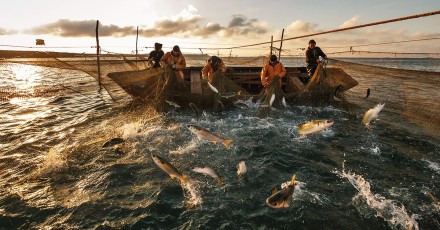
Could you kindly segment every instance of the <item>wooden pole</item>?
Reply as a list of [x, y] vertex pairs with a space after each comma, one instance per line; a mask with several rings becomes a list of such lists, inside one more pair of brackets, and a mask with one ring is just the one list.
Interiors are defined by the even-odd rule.
[[280, 45], [279, 53], [278, 57], [278, 61], [280, 61], [281, 54], [283, 41], [284, 32], [284, 28], [282, 31], [282, 33]]
[[136, 64], [137, 66], [138, 52], [138, 27], [137, 25], [137, 29], [136, 42]]
[[99, 20], [97, 20], [96, 25], [96, 32], [97, 52], [96, 50], [97, 54], [97, 60], [98, 74], [99, 90], [99, 92], [102, 88], [101, 79], [100, 62], [100, 53], [99, 38], [98, 34]]
[[270, 57], [272, 55], [273, 43], [273, 34], [271, 37], [271, 41], [270, 52]]

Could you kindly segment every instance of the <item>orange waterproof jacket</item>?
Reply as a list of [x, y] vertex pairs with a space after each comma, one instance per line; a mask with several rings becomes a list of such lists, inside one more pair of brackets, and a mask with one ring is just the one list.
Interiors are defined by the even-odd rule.
[[277, 62], [274, 66], [270, 65], [270, 63], [265, 64], [261, 72], [261, 80], [262, 84], [264, 87], [272, 81], [277, 74], [280, 78], [280, 79], [285, 76], [286, 72], [286, 70], [284, 66], [283, 66], [281, 62]]
[[[211, 84], [214, 76], [214, 70], [210, 64], [211, 63], [208, 63], [203, 67], [202, 72], [202, 76], [204, 80], [208, 80]], [[219, 58], [218, 66], [217, 70], [224, 70], [225, 66], [224, 62], [220, 59]]]
[[177, 57], [172, 55], [171, 52], [167, 52], [162, 58], [160, 62], [162, 66], [165, 66], [166, 64], [173, 65], [175, 64], [176, 66], [175, 70], [181, 70], [185, 69], [186, 65], [186, 62], [184, 56], [180, 53]]

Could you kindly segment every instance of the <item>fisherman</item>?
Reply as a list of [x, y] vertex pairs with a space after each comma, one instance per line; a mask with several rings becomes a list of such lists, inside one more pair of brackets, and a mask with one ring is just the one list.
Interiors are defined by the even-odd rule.
[[153, 68], [157, 68], [160, 67], [160, 61], [164, 54], [163, 50], [162, 49], [162, 44], [156, 42], [154, 45], [155, 50], [154, 50], [149, 53], [148, 62], [152, 64]]
[[316, 46], [316, 43], [313, 39], [309, 41], [308, 49], [306, 51], [306, 56], [307, 68], [308, 76], [311, 77], [313, 76], [315, 72], [318, 65], [319, 58], [320, 56], [324, 59], [327, 60], [327, 58], [326, 54], [322, 51], [320, 47]]
[[226, 70], [225, 65], [221, 58], [220, 58], [216, 56], [211, 56], [213, 57], [210, 57], [205, 65], [202, 70], [202, 75], [203, 79], [208, 81], [212, 85], [217, 88], [217, 90], [221, 93], [225, 92], [225, 88], [223, 80], [224, 78], [223, 74]]
[[172, 51], [166, 53], [162, 58], [160, 62], [161, 66], [165, 68], [170, 68], [175, 71], [176, 75], [181, 83], [184, 79], [184, 75], [183, 70], [184, 70], [186, 66], [186, 62], [184, 57], [180, 50], [179, 46], [175, 45], [172, 50]]
[[281, 85], [281, 80], [286, 74], [286, 70], [282, 63], [277, 60], [277, 56], [275, 55], [271, 55], [270, 58], [269, 62], [265, 64], [261, 72], [261, 80], [263, 87], [265, 87], [269, 85], [275, 78], [278, 78], [278, 80], [280, 84], [278, 85]]

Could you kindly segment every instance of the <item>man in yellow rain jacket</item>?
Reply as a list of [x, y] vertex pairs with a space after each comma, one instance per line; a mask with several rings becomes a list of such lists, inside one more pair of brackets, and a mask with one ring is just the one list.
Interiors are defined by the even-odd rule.
[[171, 52], [167, 52], [162, 58], [160, 62], [162, 67], [166, 67], [171, 68], [175, 71], [176, 71], [178, 77], [180, 81], [183, 81], [184, 75], [183, 70], [184, 70], [186, 66], [186, 62], [184, 57], [180, 50], [179, 46], [176, 45]]
[[281, 62], [277, 61], [277, 56], [275, 55], [271, 55], [270, 58], [269, 62], [265, 64], [261, 72], [261, 80], [263, 87], [265, 87], [274, 80], [274, 79], [277, 75], [279, 80], [280, 86], [282, 77], [284, 77], [286, 73], [286, 69], [285, 68]]

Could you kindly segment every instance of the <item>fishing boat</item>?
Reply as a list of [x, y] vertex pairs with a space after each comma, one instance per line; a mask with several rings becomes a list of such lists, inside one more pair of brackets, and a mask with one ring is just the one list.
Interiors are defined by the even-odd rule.
[[[187, 107], [191, 103], [205, 109], [209, 109], [216, 106], [214, 104], [219, 100], [223, 107], [229, 105], [236, 100], [246, 100], [252, 97], [256, 99], [264, 98], [268, 91], [261, 84], [260, 76], [262, 68], [258, 67], [240, 66], [228, 67], [226, 72], [223, 73], [223, 81], [225, 92], [221, 93], [216, 92], [208, 82], [202, 78], [202, 66], [186, 67], [183, 72], [183, 81], [180, 82], [176, 81], [171, 82], [167, 81], [167, 75], [170, 72], [163, 68], [148, 69], [140, 70], [108, 73], [108, 77], [115, 81], [118, 85], [134, 98], [149, 99], [157, 100], [161, 98], [173, 101], [183, 107]], [[322, 104], [327, 103], [335, 98], [340, 98], [343, 93], [351, 88], [357, 86], [358, 82], [340, 68], [332, 67], [326, 67], [320, 63], [313, 77], [310, 78], [305, 67], [286, 67], [286, 76], [282, 78], [281, 85], [272, 87], [281, 87], [282, 91], [282, 96], [287, 104]]]

